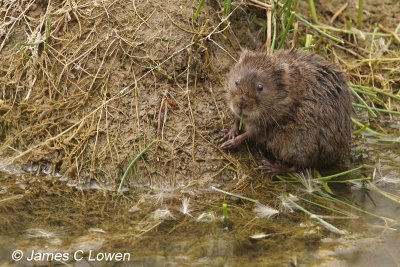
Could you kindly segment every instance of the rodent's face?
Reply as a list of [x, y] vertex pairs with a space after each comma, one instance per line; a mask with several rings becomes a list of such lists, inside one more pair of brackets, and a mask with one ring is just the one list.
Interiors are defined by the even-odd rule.
[[230, 108], [236, 115], [240, 117], [247, 118], [258, 117], [260, 109], [259, 106], [261, 103], [261, 99], [265, 98], [265, 96], [267, 89], [267, 84], [262, 79], [258, 73], [254, 71], [247, 71], [239, 75], [232, 73], [227, 81], [226, 86], [227, 91], [226, 94], [227, 102]]
[[227, 104], [236, 116], [241, 117], [246, 121], [251, 121], [263, 123], [271, 123], [279, 120], [282, 113], [288, 111], [276, 110], [281, 107], [280, 103], [287, 102], [289, 94], [287, 86], [287, 74], [284, 68], [277, 69], [273, 68], [257, 69], [248, 66], [239, 62], [230, 72], [226, 81], [226, 96]]

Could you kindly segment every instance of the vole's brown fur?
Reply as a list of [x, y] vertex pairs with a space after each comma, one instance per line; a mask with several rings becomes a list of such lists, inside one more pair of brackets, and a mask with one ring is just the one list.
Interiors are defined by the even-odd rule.
[[[236, 147], [246, 139], [250, 139], [261, 145], [286, 167], [303, 168], [311, 167], [322, 168], [328, 167], [338, 162], [347, 151], [351, 140], [351, 97], [347, 84], [345, 75], [335, 66], [319, 56], [308, 52], [289, 50], [280, 50], [271, 55], [261, 52], [244, 51], [239, 60], [229, 73], [226, 80], [226, 102], [236, 117], [234, 126], [225, 138], [226, 142], [221, 145], [226, 149]], [[239, 135], [238, 126], [241, 115], [243, 117], [244, 133]]]

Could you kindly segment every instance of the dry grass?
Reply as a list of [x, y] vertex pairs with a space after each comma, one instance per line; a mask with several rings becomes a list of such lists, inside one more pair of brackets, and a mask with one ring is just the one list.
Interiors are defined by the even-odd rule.
[[[1, 27], [6, 33], [1, 44], [3, 63], [0, 70], [2, 75], [0, 87], [2, 92], [2, 134], [5, 138], [2, 147], [2, 154], [10, 156], [11, 161], [30, 162], [50, 161], [54, 173], [67, 173], [73, 177], [96, 179], [100, 174], [107, 181], [118, 175], [131, 154], [157, 137], [164, 141], [164, 130], [171, 105], [173, 110], [177, 105], [182, 116], [188, 108], [189, 113], [188, 124], [178, 131], [191, 130], [192, 155], [194, 151], [196, 128], [194, 114], [191, 106], [193, 75], [203, 70], [193, 65], [202, 57], [195, 49], [208, 39], [218, 44], [212, 37], [221, 33], [223, 22], [212, 25], [202, 18], [198, 24], [184, 25], [182, 21], [176, 21], [180, 14], [170, 15], [172, 6], [129, 2], [103, 2], [96, 5], [63, 1], [59, 3], [12, 3], [4, 8], [5, 18]], [[157, 28], [161, 26], [160, 15], [168, 16], [166, 33]], [[160, 104], [153, 114], [146, 117], [148, 109], [157, 106], [154, 100]], [[157, 118], [157, 130], [155, 136], [152, 125]], [[120, 13], [124, 8], [129, 12], [125, 15]], [[170, 92], [169, 87], [176, 87]], [[187, 2], [181, 1], [181, 6]], [[148, 9], [152, 12], [143, 12]]]

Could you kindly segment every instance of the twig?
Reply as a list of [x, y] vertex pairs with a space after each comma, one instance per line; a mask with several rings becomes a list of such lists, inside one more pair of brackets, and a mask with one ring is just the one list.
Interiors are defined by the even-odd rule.
[[149, 24], [148, 25], [147, 21], [142, 18], [137, 11], [135, 3], [135, 0], [132, 0], [132, 4], [135, 12], [136, 14], [139, 18], [147, 27], [151, 28]]
[[334, 14], [330, 20], [330, 23], [333, 24], [333, 23], [340, 14], [347, 8], [348, 4], [348, 2], [347, 2], [343, 5], [342, 5], [340, 9]]
[[157, 126], [157, 137], [160, 138], [160, 136], [162, 141], [163, 139], [163, 134], [162, 134], [165, 123], [168, 110], [167, 99], [169, 93], [168, 89], [166, 89], [163, 95], [160, 106], [158, 115]]
[[273, 6], [269, 4], [256, 0], [249, 0], [249, 2], [250, 2], [265, 8], [267, 9], [271, 9]]
[[385, 27], [381, 24], [378, 24], [379, 28], [384, 32], [389, 34], [392, 35], [392, 36], [396, 41], [399, 45], [400, 43], [400, 38], [396, 33]]
[[21, 18], [25, 16], [25, 14], [29, 9], [31, 6], [35, 1], [36, 0], [32, 0], [23, 11], [17, 18], [14, 18], [14, 21], [9, 29], [7, 29], [7, 31], [6, 35], [3, 40], [3, 41], [0, 46], [0, 53], [10, 35], [12, 31], [12, 30], [17, 23]]
[[268, 8], [267, 11], [267, 36], [265, 46], [267, 52], [270, 53], [272, 49], [271, 48], [271, 44], [272, 26], [272, 12], [270, 8]]

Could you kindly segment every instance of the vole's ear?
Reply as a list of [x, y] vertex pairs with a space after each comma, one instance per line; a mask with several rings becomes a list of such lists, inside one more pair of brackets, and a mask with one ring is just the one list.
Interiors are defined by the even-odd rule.
[[290, 82], [289, 75], [290, 70], [290, 66], [286, 63], [282, 63], [280, 67], [273, 71], [273, 76], [276, 83], [276, 86], [280, 89], [284, 89], [288, 87]]
[[289, 65], [287, 63], [283, 63], [282, 65], [283, 69], [282, 78], [286, 87], [287, 86], [289, 85]]
[[222, 75], [225, 81], [228, 79], [229, 75], [230, 72], [227, 72], [223, 74]]
[[242, 49], [239, 59], [237, 62], [239, 63], [243, 62], [243, 61], [245, 57], [254, 55], [255, 53], [251, 51], [246, 49]]
[[243, 60], [245, 56], [248, 51], [247, 49], [242, 49], [242, 51], [241, 51], [239, 59], [238, 58], [237, 63], [243, 62]]

